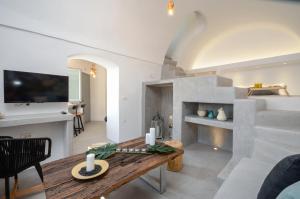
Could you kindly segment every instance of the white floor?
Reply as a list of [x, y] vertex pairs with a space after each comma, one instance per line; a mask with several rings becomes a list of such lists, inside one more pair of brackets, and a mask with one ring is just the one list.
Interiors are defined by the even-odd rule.
[[111, 142], [107, 139], [106, 134], [106, 126], [105, 122], [90, 122], [85, 124], [85, 131], [81, 133], [73, 139], [73, 154], [77, 154], [86, 152], [88, 147], [89, 146], [95, 143], [102, 142]]
[[[140, 199], [212, 199], [221, 184], [217, 177], [218, 174], [230, 159], [232, 154], [223, 150], [215, 151], [210, 146], [199, 144], [194, 144], [185, 147], [184, 162], [184, 169], [179, 173], [167, 172], [167, 191], [162, 195], [158, 193], [139, 179], [136, 180], [122, 187], [111, 194], [109, 198], [114, 199], [132, 199], [130, 198]], [[105, 135], [105, 123], [97, 122], [87, 123], [85, 132], [84, 132], [74, 139], [73, 148], [74, 154], [85, 152], [88, 146], [96, 142], [109, 142]], [[39, 183], [39, 179], [37, 175], [27, 174], [24, 172], [20, 177], [21, 189], [25, 185], [28, 187]], [[29, 199], [44, 199], [46, 194], [40, 193], [26, 198]], [[0, 188], [0, 192], [3, 193], [3, 182], [1, 182]], [[152, 171], [150, 175], [156, 175], [156, 171]]]

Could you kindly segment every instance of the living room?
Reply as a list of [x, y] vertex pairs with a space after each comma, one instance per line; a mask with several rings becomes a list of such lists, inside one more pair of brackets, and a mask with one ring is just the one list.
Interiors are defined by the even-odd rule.
[[[286, 193], [299, 198], [299, 174], [300, 98], [299, 78], [300, 66], [300, 2], [290, 0], [221, 0], [201, 0], [123, 1], [119, 0], [105, 1], [38, 1], [0, 0], [0, 161], [0, 197], [7, 198], [193, 198], [216, 199], [255, 198], [282, 199]], [[292, 165], [290, 170], [286, 169], [287, 162]], [[72, 171], [81, 166], [76, 175]], [[91, 173], [87, 172], [89, 165], [93, 168]], [[86, 173], [79, 172], [86, 167]]]

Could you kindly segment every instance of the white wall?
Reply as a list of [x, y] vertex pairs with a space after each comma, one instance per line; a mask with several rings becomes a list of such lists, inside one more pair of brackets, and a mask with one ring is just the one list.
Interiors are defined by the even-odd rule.
[[233, 79], [233, 82], [234, 86], [239, 86], [246, 87], [252, 85], [256, 82], [261, 82], [265, 84], [272, 84], [285, 83], [287, 86], [288, 90], [291, 95], [300, 95], [300, 80], [299, 76], [300, 72], [300, 65], [295, 64], [293, 65], [284, 65], [275, 67], [261, 68], [254, 68], [249, 70], [229, 71], [228, 72], [224, 71], [219, 73], [219, 75]]
[[90, 90], [91, 111], [91, 121], [104, 121], [106, 114], [106, 69], [101, 66], [96, 66], [97, 71], [96, 74], [96, 78], [90, 77]]
[[[118, 88], [120, 99], [114, 99], [106, 104], [112, 103], [112, 107], [115, 103], [119, 103], [113, 107], [119, 107], [118, 123], [114, 123], [111, 127], [112, 134], [111, 139], [117, 142], [127, 139], [140, 136], [141, 122], [141, 103], [142, 81], [148, 81], [160, 78], [160, 65], [145, 62], [128, 57], [122, 56], [76, 44], [28, 32], [8, 28], [1, 26], [0, 29], [0, 94], [0, 111], [8, 115], [48, 112], [59, 112], [62, 110], [67, 110], [67, 103], [61, 103], [34, 104], [28, 107], [4, 104], [3, 87], [3, 69], [20, 70], [63, 75], [67, 75], [67, 61], [70, 56], [83, 53], [90, 54], [109, 60], [120, 68], [112, 70], [119, 70], [119, 82], [112, 80], [111, 84]], [[107, 115], [113, 114], [114, 110]]]

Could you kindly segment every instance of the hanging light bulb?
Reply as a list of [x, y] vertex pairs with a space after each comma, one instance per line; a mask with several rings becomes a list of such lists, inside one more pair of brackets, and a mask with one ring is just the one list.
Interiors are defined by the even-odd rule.
[[94, 78], [96, 78], [96, 66], [94, 65], [92, 65], [90, 71], [90, 75]]
[[173, 0], [168, 0], [168, 14], [171, 16], [175, 15], [174, 14], [174, 9], [175, 5]]

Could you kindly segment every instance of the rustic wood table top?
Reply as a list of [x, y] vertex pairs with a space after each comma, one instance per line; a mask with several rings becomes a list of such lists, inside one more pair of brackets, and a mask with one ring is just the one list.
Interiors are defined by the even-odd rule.
[[[184, 153], [182, 150], [176, 150], [176, 152], [166, 155], [154, 154], [150, 155], [140, 154], [129, 154], [117, 153], [106, 160], [109, 162], [109, 170], [104, 175], [87, 181], [80, 181], [73, 178], [71, 174], [72, 168], [79, 163], [85, 161], [85, 154], [81, 154], [72, 156], [45, 164], [42, 167], [44, 178], [44, 182], [46, 197], [48, 199], [75, 198], [86, 199], [109, 195], [109, 193], [117, 189], [123, 185], [147, 173], [147, 172], [164, 164], [169, 160], [173, 159]], [[141, 148], [145, 147], [144, 138], [139, 138], [119, 144], [120, 147], [132, 147]]]

